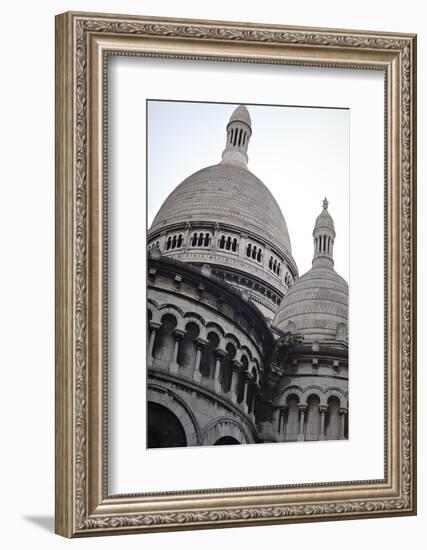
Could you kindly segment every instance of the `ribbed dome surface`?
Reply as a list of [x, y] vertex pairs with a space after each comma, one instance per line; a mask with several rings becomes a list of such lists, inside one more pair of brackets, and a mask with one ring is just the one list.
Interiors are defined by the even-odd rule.
[[150, 231], [160, 229], [172, 223], [181, 222], [204, 221], [224, 223], [239, 227], [244, 231], [251, 231], [275, 245], [281, 250], [291, 253], [291, 246], [286, 223], [282, 213], [275, 199], [266, 186], [253, 174], [245, 167], [225, 162], [199, 170], [187, 178], [172, 191], [159, 210], [152, 224]]
[[316, 265], [296, 281], [284, 298], [275, 316], [273, 324], [283, 331], [292, 330], [302, 334], [306, 340], [347, 340], [348, 312], [348, 284], [332, 267]]

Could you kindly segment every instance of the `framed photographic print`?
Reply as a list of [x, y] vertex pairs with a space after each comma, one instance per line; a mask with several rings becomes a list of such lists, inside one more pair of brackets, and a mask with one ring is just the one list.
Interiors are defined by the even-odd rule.
[[415, 191], [416, 39], [414, 35], [66, 12], [56, 18], [56, 532], [67, 537], [416, 514], [415, 309]]

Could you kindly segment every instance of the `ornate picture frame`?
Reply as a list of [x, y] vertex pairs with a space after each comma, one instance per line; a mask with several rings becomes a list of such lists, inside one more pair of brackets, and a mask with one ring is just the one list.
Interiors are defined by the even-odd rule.
[[[416, 514], [416, 65], [416, 36], [411, 34], [323, 29], [229, 22], [187, 20], [69, 12], [56, 17], [56, 511], [56, 533], [68, 537], [209, 528], [406, 515]], [[107, 368], [107, 248], [106, 244], [107, 112], [107, 60], [110, 55], [190, 59], [292, 65], [312, 67], [381, 70], [385, 76], [384, 102], [385, 230], [385, 377], [384, 478], [356, 481], [133, 494], [113, 495], [108, 492]]]

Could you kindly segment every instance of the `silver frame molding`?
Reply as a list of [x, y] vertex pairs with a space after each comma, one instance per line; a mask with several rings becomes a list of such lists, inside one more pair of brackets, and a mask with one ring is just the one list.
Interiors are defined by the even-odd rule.
[[[408, 515], [416, 514], [416, 91], [416, 35], [409, 34], [289, 27], [230, 22], [186, 20], [71, 12], [56, 16], [56, 511], [56, 532], [67, 537], [255, 525], [281, 523]], [[385, 274], [386, 287], [385, 442], [385, 476], [382, 480], [266, 487], [252, 487], [114, 496], [108, 495], [106, 479], [107, 454], [106, 449], [107, 415], [106, 388], [106, 213], [106, 60], [109, 55], [130, 55], [222, 61], [381, 70], [385, 72], [385, 213], [386, 251]]]

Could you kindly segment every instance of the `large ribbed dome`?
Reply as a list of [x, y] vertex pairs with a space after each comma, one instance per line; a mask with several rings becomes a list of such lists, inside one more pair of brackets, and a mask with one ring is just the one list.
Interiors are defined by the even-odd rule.
[[172, 191], [159, 210], [152, 224], [150, 231], [155, 231], [167, 225], [177, 222], [186, 222], [207, 221], [227, 224], [239, 227], [244, 231], [251, 231], [273, 244], [283, 251], [291, 253], [291, 246], [286, 223], [282, 213], [274, 197], [265, 185], [243, 165], [224, 161], [216, 165], [201, 169], [187, 178]]
[[291, 330], [302, 334], [306, 340], [347, 340], [348, 308], [348, 284], [330, 265], [316, 265], [296, 281], [284, 298], [276, 314], [273, 322], [275, 326], [284, 331]]

